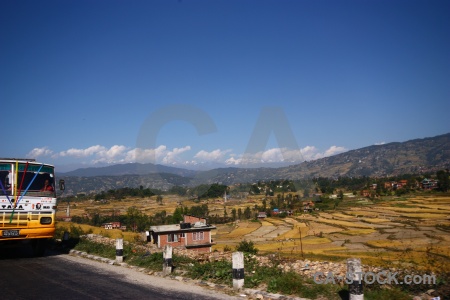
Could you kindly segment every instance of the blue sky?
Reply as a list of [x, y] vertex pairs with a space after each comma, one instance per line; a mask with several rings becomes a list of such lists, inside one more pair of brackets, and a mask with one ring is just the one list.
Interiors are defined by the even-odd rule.
[[152, 0], [140, 1], [19, 1], [2, 0], [0, 4], [0, 98], [3, 123], [1, 157], [34, 157], [40, 161], [55, 164], [63, 172], [77, 167], [129, 162], [153, 162], [189, 168], [220, 166], [241, 166], [266, 162], [296, 163], [371, 145], [434, 136], [450, 132], [450, 1], [238, 1]]

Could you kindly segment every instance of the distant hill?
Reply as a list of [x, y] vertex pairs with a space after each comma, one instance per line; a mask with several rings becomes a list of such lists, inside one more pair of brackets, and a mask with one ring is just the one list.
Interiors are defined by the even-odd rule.
[[146, 164], [136, 163], [128, 163], [124, 164], [120, 164], [102, 167], [92, 167], [76, 169], [77, 170], [58, 174], [61, 176], [82, 176], [86, 177], [99, 176], [108, 176], [131, 175], [146, 175], [156, 173], [167, 173], [174, 174], [182, 176], [189, 177], [196, 176], [194, 175], [198, 172], [191, 170], [161, 165], [157, 165], [150, 163]]
[[380, 145], [374, 145], [323, 158], [286, 167], [276, 168], [238, 169], [228, 172], [213, 170], [209, 172], [217, 172], [215, 176], [210, 176], [209, 183], [218, 182], [229, 184], [240, 182], [254, 182], [258, 180], [285, 179], [300, 179], [318, 177], [336, 178], [340, 176], [361, 177], [359, 176], [385, 177], [403, 174], [414, 174], [433, 173], [438, 170], [450, 168], [450, 133], [430, 138], [418, 139], [402, 142], [397, 142]]
[[66, 179], [66, 186], [72, 186], [72, 193], [85, 192], [95, 192], [122, 187], [145, 187], [157, 188], [165, 190], [175, 185], [193, 186], [201, 184], [221, 183], [228, 185], [239, 183], [251, 183], [260, 180], [283, 179], [300, 179], [316, 177], [329, 177], [350, 176], [354, 177], [365, 176], [383, 177], [404, 174], [411, 174], [432, 173], [437, 170], [450, 168], [450, 133], [434, 137], [370, 146], [350, 151], [333, 156], [286, 167], [272, 168], [219, 168], [206, 171], [195, 171], [161, 165], [132, 163], [98, 168], [87, 168], [61, 174], [59, 175]]

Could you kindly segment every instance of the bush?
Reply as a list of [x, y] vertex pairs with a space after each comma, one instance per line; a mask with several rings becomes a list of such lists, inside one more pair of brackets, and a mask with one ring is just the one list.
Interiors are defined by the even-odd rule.
[[252, 241], [250, 241], [242, 240], [236, 247], [236, 251], [239, 251], [252, 254], [257, 254], [258, 250]]
[[189, 274], [192, 278], [211, 281], [218, 283], [230, 283], [232, 276], [232, 263], [224, 260], [220, 261], [203, 263], [195, 262], [189, 270]]

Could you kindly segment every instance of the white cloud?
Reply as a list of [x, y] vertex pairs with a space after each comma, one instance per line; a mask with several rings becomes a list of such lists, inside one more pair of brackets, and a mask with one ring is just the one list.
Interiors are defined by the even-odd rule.
[[312, 160], [316, 159], [320, 157], [319, 151], [316, 147], [312, 146], [307, 146], [302, 149], [301, 148], [301, 153], [304, 159], [307, 160]]
[[131, 162], [150, 163], [148, 162], [154, 163], [159, 161], [166, 155], [167, 151], [167, 147], [165, 145], [161, 145], [154, 149], [146, 149], [136, 148], [129, 151], [127, 153], [124, 160], [127, 162]]
[[72, 148], [68, 150], [59, 152], [60, 157], [86, 157], [91, 156], [97, 153], [102, 151], [106, 151], [106, 148], [103, 146], [97, 145], [84, 149], [80, 149]]
[[242, 159], [238, 158], [230, 157], [232, 158], [227, 159], [225, 162], [225, 164], [230, 165], [238, 165], [242, 163]]
[[328, 149], [322, 153], [314, 146], [307, 146], [301, 149], [273, 148], [263, 151], [256, 153], [245, 153], [244, 155], [240, 156], [233, 155], [225, 161], [226, 164], [233, 165], [260, 164], [258, 163], [277, 163], [281, 162], [300, 163], [306, 160], [313, 160], [337, 154], [346, 151], [347, 149], [343, 147], [333, 146]]
[[261, 160], [264, 162], [277, 162], [284, 161], [284, 157], [282, 152], [283, 152], [281, 148], [273, 148], [263, 152], [261, 155]]
[[35, 148], [30, 151], [26, 156], [30, 158], [36, 158], [42, 156], [51, 156], [53, 153], [53, 151], [49, 149], [47, 148], [49, 147], [43, 147], [41, 148]]
[[336, 146], [332, 146], [327, 150], [325, 151], [324, 156], [326, 157], [335, 155], [339, 153], [341, 153], [347, 151], [347, 149], [343, 147]]
[[28, 157], [51, 156], [55, 159], [64, 160], [71, 160], [72, 164], [75, 159], [81, 164], [95, 164], [100, 163], [104, 164], [125, 163], [131, 162], [165, 164], [167, 165], [190, 166], [200, 165], [205, 163], [234, 165], [236, 166], [257, 165], [263, 163], [278, 163], [282, 162], [293, 163], [300, 163], [306, 160], [313, 160], [347, 151], [346, 147], [332, 146], [324, 152], [320, 152], [315, 146], [307, 146], [301, 149], [273, 148], [255, 153], [236, 154], [229, 150], [216, 149], [211, 151], [203, 150], [198, 151], [192, 158], [186, 157], [186, 153], [191, 150], [191, 146], [168, 149], [165, 145], [161, 145], [154, 149], [146, 149], [136, 148], [132, 149], [123, 145], [115, 145], [109, 148], [100, 145], [96, 145], [83, 149], [72, 148], [55, 154], [47, 147], [39, 148], [35, 148], [28, 153]]
[[234, 158], [229, 160], [229, 163], [236, 164], [248, 164], [269, 163], [286, 162], [299, 163], [309, 159], [315, 159], [320, 155], [315, 147], [308, 146], [302, 149], [273, 148], [261, 152], [255, 153], [245, 153], [241, 159], [236, 159]]
[[100, 145], [96, 145], [83, 149], [72, 148], [65, 151], [62, 151], [57, 155], [62, 158], [86, 158], [92, 163], [116, 163], [137, 162], [146, 163], [150, 162], [155, 163], [160, 163], [171, 164], [180, 163], [180, 155], [187, 151], [191, 150], [191, 146], [187, 146], [170, 150], [165, 145], [161, 145], [154, 149], [145, 149], [137, 148], [131, 149], [122, 145], [115, 145], [109, 148]]
[[186, 146], [182, 148], [173, 148], [173, 150], [172, 151], [168, 151], [165, 156], [162, 160], [163, 163], [168, 164], [175, 164], [179, 163], [181, 158], [179, 156], [183, 153], [192, 149], [191, 148], [190, 146]]
[[118, 157], [119, 156], [123, 156], [127, 150], [128, 148], [122, 145], [115, 145], [110, 148], [110, 149], [106, 151], [104, 155], [107, 157], [112, 158]]
[[227, 153], [231, 152], [231, 150], [223, 150], [217, 149], [210, 152], [208, 152], [204, 150], [199, 151], [194, 157], [195, 159], [199, 159], [203, 162], [223, 162], [224, 158]]

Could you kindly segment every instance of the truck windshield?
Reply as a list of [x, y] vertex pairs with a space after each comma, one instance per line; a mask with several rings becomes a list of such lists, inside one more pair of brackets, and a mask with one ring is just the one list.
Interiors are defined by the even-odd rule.
[[8, 179], [11, 171], [11, 164], [0, 164], [0, 195], [11, 195], [11, 186]]
[[[0, 174], [1, 188], [0, 195], [14, 195], [12, 194], [22, 195], [37, 196], [42, 196], [53, 197], [55, 192], [55, 186], [53, 168], [48, 166], [32, 165], [19, 164], [18, 172], [15, 175], [11, 170], [11, 164], [0, 164]], [[17, 178], [13, 178], [16, 176], [17, 174]]]

